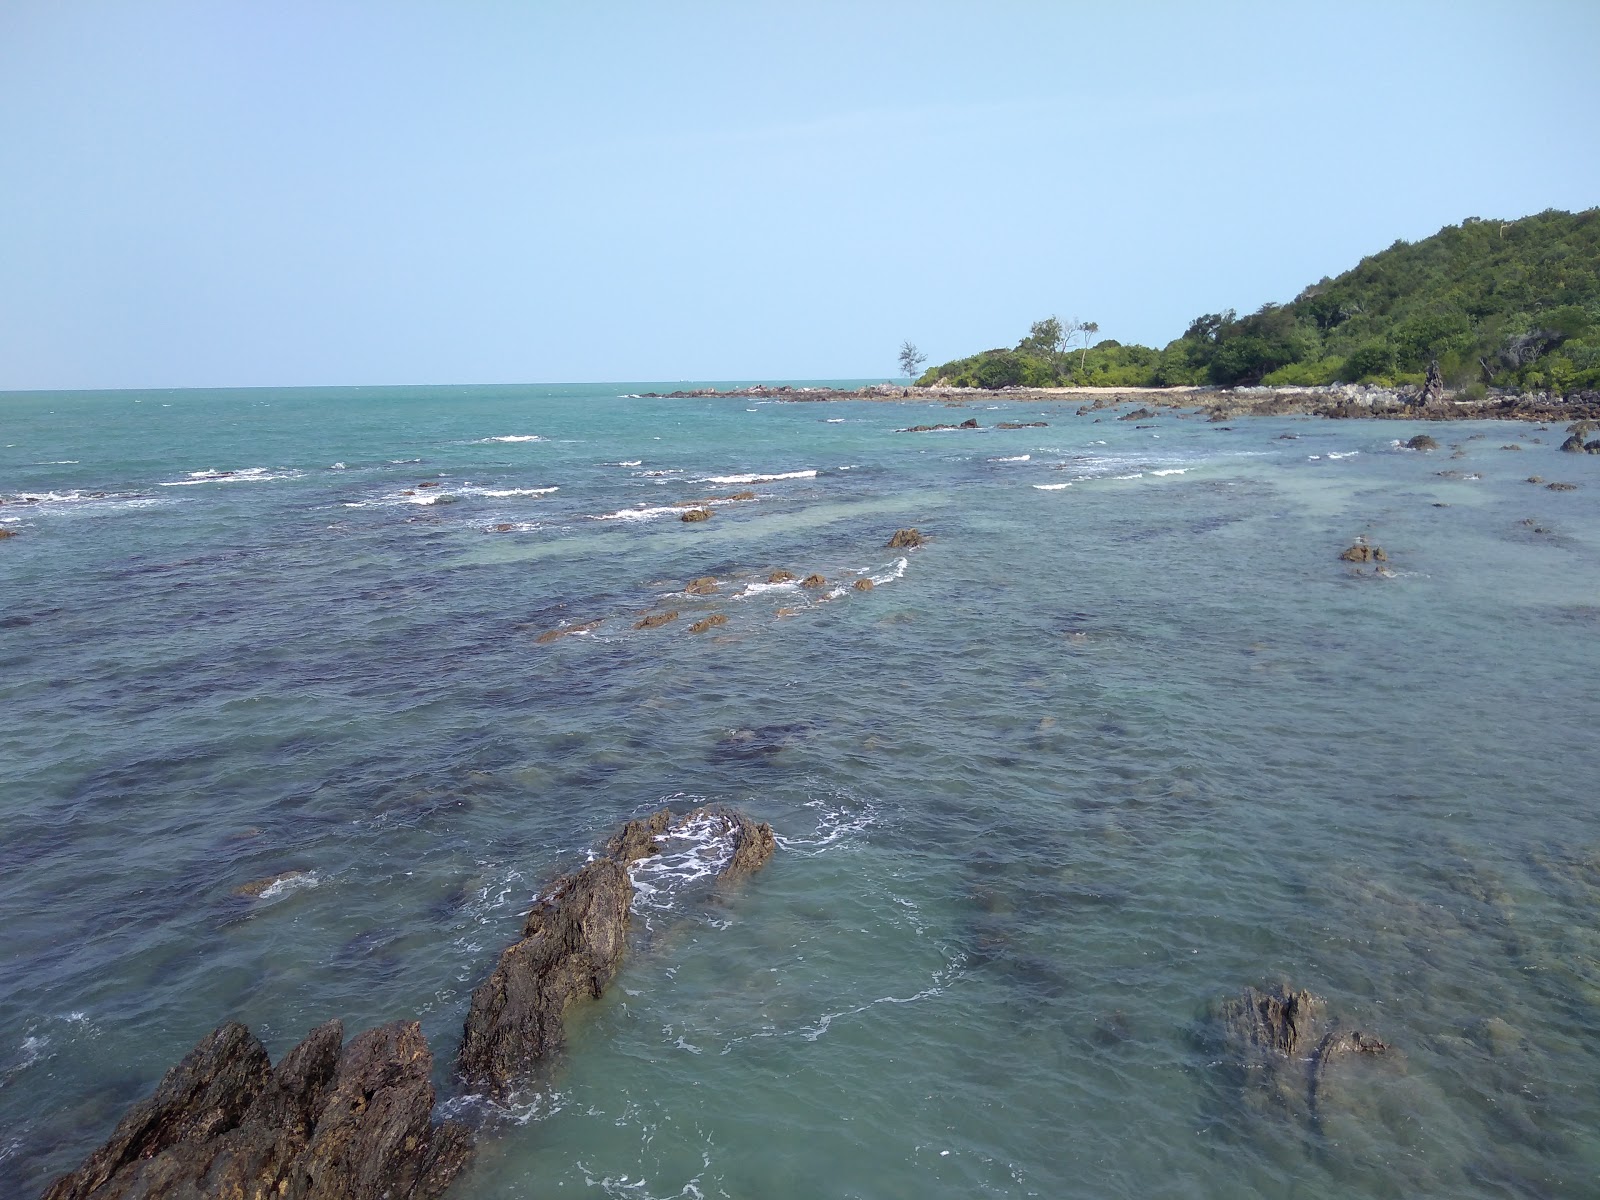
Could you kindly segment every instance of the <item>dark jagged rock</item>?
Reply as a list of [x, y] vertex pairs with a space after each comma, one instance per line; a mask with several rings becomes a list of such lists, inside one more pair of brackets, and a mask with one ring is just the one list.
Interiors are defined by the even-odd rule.
[[1578, 485], [1566, 482], [1553, 482], [1546, 485], [1548, 490], [1564, 492], [1577, 490]]
[[625, 865], [659, 852], [654, 840], [669, 828], [672, 822], [672, 815], [669, 809], [662, 809], [647, 817], [631, 820], [605, 844], [603, 852], [606, 857], [618, 860]]
[[916, 528], [898, 529], [885, 546], [890, 549], [908, 549], [920, 547], [928, 540]]
[[1358, 538], [1356, 542], [1339, 555], [1341, 561], [1357, 563], [1376, 562], [1387, 562], [1387, 553], [1380, 547], [1370, 545], [1363, 539]]
[[155, 1093], [132, 1109], [105, 1143], [76, 1170], [54, 1182], [43, 1200], [188, 1200], [200, 1197], [258, 1197], [273, 1200], [432, 1200], [444, 1191], [472, 1152], [468, 1131], [453, 1123], [433, 1125], [432, 1057], [416, 1022], [396, 1022], [363, 1032], [341, 1051], [342, 1024], [335, 1020], [320, 1026], [272, 1068], [263, 1045], [241, 1024], [229, 1022], [205, 1037], [185, 1059], [167, 1073]]
[[1214, 1028], [1225, 1065], [1244, 1092], [1245, 1101], [1256, 1109], [1276, 1110], [1320, 1125], [1330, 1074], [1340, 1062], [1354, 1055], [1384, 1055], [1391, 1047], [1360, 1030], [1351, 1030], [1327, 1016], [1325, 1002], [1306, 991], [1278, 985], [1262, 989], [1247, 986], [1239, 996], [1226, 999], [1214, 1008]]
[[1431, 436], [1424, 434], [1420, 434], [1411, 438], [1405, 443], [1406, 447], [1414, 450], [1425, 451], [1437, 450], [1440, 444]]
[[963, 429], [976, 429], [980, 428], [978, 421], [974, 418], [969, 418], [959, 424], [958, 428]]
[[713, 613], [689, 625], [689, 632], [697, 634], [727, 624], [728, 618], [725, 613]]
[[529, 912], [520, 939], [504, 951], [489, 978], [474, 991], [457, 1065], [462, 1081], [500, 1101], [506, 1100], [517, 1082], [536, 1073], [564, 1044], [563, 1018], [569, 1006], [580, 998], [598, 998], [620, 964], [625, 946], [632, 890], [625, 862], [604, 856], [565, 878]]
[[812, 573], [801, 581], [801, 586], [810, 589], [816, 589], [826, 587], [827, 583], [825, 577], [818, 573]]
[[703, 507], [688, 509], [680, 515], [680, 521], [687, 523], [692, 523], [708, 521], [713, 514], [711, 509]]
[[732, 881], [746, 877], [762, 868], [771, 857], [776, 847], [775, 837], [769, 824], [753, 822], [741, 812], [724, 810], [720, 815], [733, 826], [735, 841], [733, 853], [728, 862], [719, 873], [719, 879]]
[[1157, 415], [1149, 409], [1143, 407], [1117, 418], [1120, 421], [1129, 421], [1148, 420]]
[[1427, 370], [1423, 386], [1416, 399], [1417, 404], [1426, 407], [1438, 407], [1444, 403], [1444, 382], [1437, 359], [1431, 359]]

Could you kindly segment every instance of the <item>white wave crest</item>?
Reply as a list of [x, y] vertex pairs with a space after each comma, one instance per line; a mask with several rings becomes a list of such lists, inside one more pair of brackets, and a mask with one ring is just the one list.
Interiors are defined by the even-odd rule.
[[546, 440], [539, 435], [501, 435], [478, 439], [477, 444], [496, 443], [516, 443], [537, 442]]
[[744, 484], [774, 482], [793, 479], [817, 477], [818, 472], [815, 468], [770, 474], [749, 474], [703, 477], [704, 482], [720, 484]]
[[1031, 485], [1035, 490], [1054, 491], [1062, 490], [1072, 486], [1071, 482], [1062, 482], [1064, 483], [1046, 484], [1037, 484]]
[[187, 479], [163, 482], [158, 487], [189, 486], [212, 483], [254, 483], [297, 478], [301, 477], [302, 472], [295, 470], [276, 470], [260, 467], [216, 471], [209, 469], [190, 473]]

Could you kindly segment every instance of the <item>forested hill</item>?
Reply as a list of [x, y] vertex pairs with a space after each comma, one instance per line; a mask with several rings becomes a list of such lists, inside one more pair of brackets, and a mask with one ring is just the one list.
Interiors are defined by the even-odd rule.
[[1104, 340], [1084, 348], [1096, 330], [1048, 319], [1036, 323], [1015, 348], [991, 350], [930, 369], [917, 382], [969, 386], [1322, 384], [1345, 381], [1393, 384], [1420, 382], [1430, 360], [1437, 359], [1449, 387], [1476, 391], [1488, 386], [1559, 390], [1600, 387], [1600, 208], [1574, 214], [1552, 210], [1515, 221], [1469, 219], [1414, 244], [1399, 241], [1340, 276], [1313, 284], [1287, 305], [1269, 304], [1242, 318], [1231, 310], [1203, 315], [1162, 350]]

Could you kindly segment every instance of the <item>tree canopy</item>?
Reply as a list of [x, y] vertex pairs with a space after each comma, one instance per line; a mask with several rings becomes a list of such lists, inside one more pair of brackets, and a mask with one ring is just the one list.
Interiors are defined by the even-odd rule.
[[[1447, 383], [1458, 388], [1477, 384], [1562, 391], [1600, 385], [1600, 208], [1574, 214], [1553, 210], [1511, 222], [1470, 218], [1417, 243], [1398, 242], [1336, 278], [1320, 280], [1287, 304], [1269, 304], [1242, 318], [1231, 309], [1202, 315], [1161, 351], [1107, 340], [1088, 345], [1098, 326], [1091, 322], [1038, 321], [1016, 347], [990, 350], [932, 368], [917, 382], [970, 386], [1107, 386], [1287, 384], [1305, 386], [1351, 380], [1388, 384], [1420, 382], [1430, 360], [1437, 359]], [[1072, 335], [1082, 335], [1082, 350], [1066, 348]]]

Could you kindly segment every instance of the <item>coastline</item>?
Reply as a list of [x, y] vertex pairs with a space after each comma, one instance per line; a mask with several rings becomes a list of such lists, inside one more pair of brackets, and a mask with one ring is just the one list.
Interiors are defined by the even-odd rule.
[[1254, 387], [1224, 388], [1198, 386], [1101, 388], [1089, 387], [987, 389], [881, 384], [852, 389], [760, 385], [722, 390], [715, 387], [642, 394], [643, 399], [761, 399], [791, 403], [856, 401], [940, 403], [953, 407], [1000, 401], [1078, 404], [1078, 416], [1136, 403], [1220, 421], [1251, 416], [1307, 415], [1336, 419], [1465, 420], [1510, 420], [1534, 422], [1600, 420], [1600, 391], [1579, 391], [1568, 393], [1492, 391], [1479, 400], [1448, 392], [1428, 404], [1414, 390], [1355, 384], [1314, 387]]

